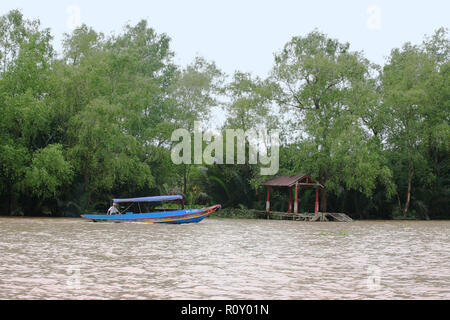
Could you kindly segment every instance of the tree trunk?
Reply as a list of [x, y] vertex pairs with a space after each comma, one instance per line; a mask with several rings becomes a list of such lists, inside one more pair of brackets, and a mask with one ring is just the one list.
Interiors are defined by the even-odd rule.
[[12, 188], [10, 184], [8, 184], [8, 213], [9, 217], [11, 215], [12, 207]]
[[405, 217], [408, 211], [410, 205], [411, 195], [411, 186], [412, 182], [413, 172], [412, 168], [410, 167], [408, 171], [408, 185], [407, 196], [405, 206], [404, 208], [403, 215]]
[[91, 199], [91, 190], [89, 184], [90, 186], [90, 179], [89, 175], [85, 173], [84, 178], [84, 190], [87, 194], [86, 195], [85, 203], [84, 204], [84, 209], [82, 206], [81, 210], [84, 211], [89, 209], [89, 207]]
[[320, 212], [327, 212], [327, 190], [324, 188], [325, 189], [321, 189], [320, 209]]
[[187, 171], [188, 169], [186, 164], [184, 165], [183, 176], [183, 193], [186, 197], [187, 193]]
[[349, 193], [345, 190], [344, 190], [342, 198], [341, 209], [341, 211], [339, 212], [345, 213], [345, 208], [347, 197], [347, 193]]

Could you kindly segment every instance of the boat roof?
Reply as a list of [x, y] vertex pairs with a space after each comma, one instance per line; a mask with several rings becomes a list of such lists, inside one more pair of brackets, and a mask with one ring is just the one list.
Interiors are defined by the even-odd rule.
[[184, 196], [180, 195], [166, 195], [164, 196], [153, 196], [147, 197], [131, 198], [117, 199], [113, 199], [113, 202], [117, 203], [128, 202], [154, 202], [165, 201], [178, 200], [182, 200]]

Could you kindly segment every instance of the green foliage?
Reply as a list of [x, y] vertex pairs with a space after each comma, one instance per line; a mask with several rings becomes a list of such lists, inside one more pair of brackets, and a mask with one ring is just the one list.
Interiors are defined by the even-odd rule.
[[149, 166], [143, 162], [139, 143], [135, 137], [124, 133], [124, 129], [120, 125], [120, 108], [110, 105], [105, 101], [100, 99], [94, 101], [82, 112], [72, 118], [69, 133], [70, 141], [73, 146], [68, 151], [71, 160], [82, 175], [85, 183], [86, 191], [92, 192], [100, 190], [111, 190], [115, 184], [121, 185], [129, 184], [139, 188], [152, 185], [152, 178]]
[[[448, 120], [449, 115], [448, 92], [448, 85], [442, 85], [449, 78], [445, 68], [449, 65], [450, 52], [445, 30], [441, 29], [436, 32], [433, 38], [421, 46], [415, 46], [408, 43], [401, 48], [392, 50], [390, 58], [381, 75], [383, 100], [390, 115], [386, 125], [387, 137], [387, 146], [400, 189], [406, 194], [404, 202], [403, 217], [407, 215], [410, 204], [415, 192], [415, 184], [420, 188], [432, 188], [436, 179], [440, 179], [442, 172], [438, 169], [442, 156], [448, 155], [448, 141], [450, 140]], [[417, 199], [415, 209], [428, 217], [428, 209], [424, 202]]]
[[238, 206], [237, 208], [226, 208], [214, 213], [213, 218], [222, 218], [243, 219], [256, 219], [261, 217], [253, 212], [253, 211], [246, 208], [242, 206]]
[[250, 73], [235, 72], [233, 81], [229, 84], [225, 88], [231, 100], [226, 106], [228, 116], [224, 128], [230, 128], [241, 129], [245, 131], [252, 128], [276, 128], [277, 124], [277, 119], [271, 108], [271, 102], [275, 89], [275, 85], [268, 80], [264, 81], [257, 77], [253, 79]]
[[0, 171], [2, 180], [1, 181], [0, 189], [2, 192], [7, 192], [11, 193], [13, 190], [17, 190], [19, 184], [25, 173], [25, 165], [28, 161], [29, 155], [26, 149], [19, 145], [15, 145], [10, 141], [7, 143], [0, 145]]
[[25, 190], [29, 190], [35, 196], [42, 199], [46, 199], [58, 196], [62, 186], [72, 183], [73, 173], [73, 169], [70, 163], [64, 158], [62, 145], [58, 144], [51, 144], [37, 151], [33, 156], [31, 166], [26, 169], [25, 178], [23, 184]]
[[206, 61], [204, 58], [196, 57], [192, 64], [188, 65], [185, 69], [177, 72], [173, 88], [173, 97], [176, 103], [179, 123], [185, 128], [189, 130], [193, 130], [194, 121], [204, 121], [209, 119], [211, 108], [217, 106], [218, 102], [214, 95], [219, 93], [221, 89], [221, 85], [223, 81], [223, 73], [216, 67], [215, 63]]

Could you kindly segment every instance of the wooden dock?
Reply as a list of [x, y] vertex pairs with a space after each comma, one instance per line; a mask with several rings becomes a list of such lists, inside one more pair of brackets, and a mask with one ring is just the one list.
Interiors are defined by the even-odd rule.
[[347, 222], [351, 222], [354, 220], [347, 215], [343, 213], [329, 213], [325, 212], [311, 213], [290, 213], [284, 212], [268, 211], [254, 210], [254, 213], [258, 215], [264, 215], [268, 219], [274, 216], [297, 221], [328, 221]]

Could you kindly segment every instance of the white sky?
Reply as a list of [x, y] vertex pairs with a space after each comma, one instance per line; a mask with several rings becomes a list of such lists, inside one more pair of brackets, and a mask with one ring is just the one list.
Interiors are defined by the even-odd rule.
[[[339, 1], [315, 0], [271, 0], [184, 0], [145, 1], [129, 0], [125, 1], [81, 0], [53, 0], [28, 1], [22, 0], [8, 1], [2, 0], [0, 4], [0, 15], [16, 8], [20, 9], [28, 19], [40, 19], [42, 27], [49, 27], [55, 38], [54, 47], [60, 52], [63, 33], [71, 31], [70, 27], [79, 22], [92, 26], [96, 30], [107, 34], [120, 32], [127, 22], [134, 24], [143, 19], [147, 19], [150, 25], [159, 33], [165, 33], [172, 38], [172, 49], [176, 54], [175, 62], [181, 65], [185, 65], [191, 62], [195, 55], [201, 55], [210, 60], [215, 61], [218, 67], [228, 74], [232, 74], [236, 70], [251, 72], [262, 77], [266, 77], [273, 64], [273, 53], [278, 51], [295, 35], [305, 35], [315, 28], [342, 42], [349, 41], [353, 50], [363, 50], [367, 58], [376, 63], [382, 64], [392, 48], [399, 47], [406, 42], [420, 43], [425, 35], [431, 35], [438, 27], [449, 27], [450, 0], [428, 0], [424, 1], [408, 0], [343, 0]], [[79, 9], [79, 20], [76, 16]]]

